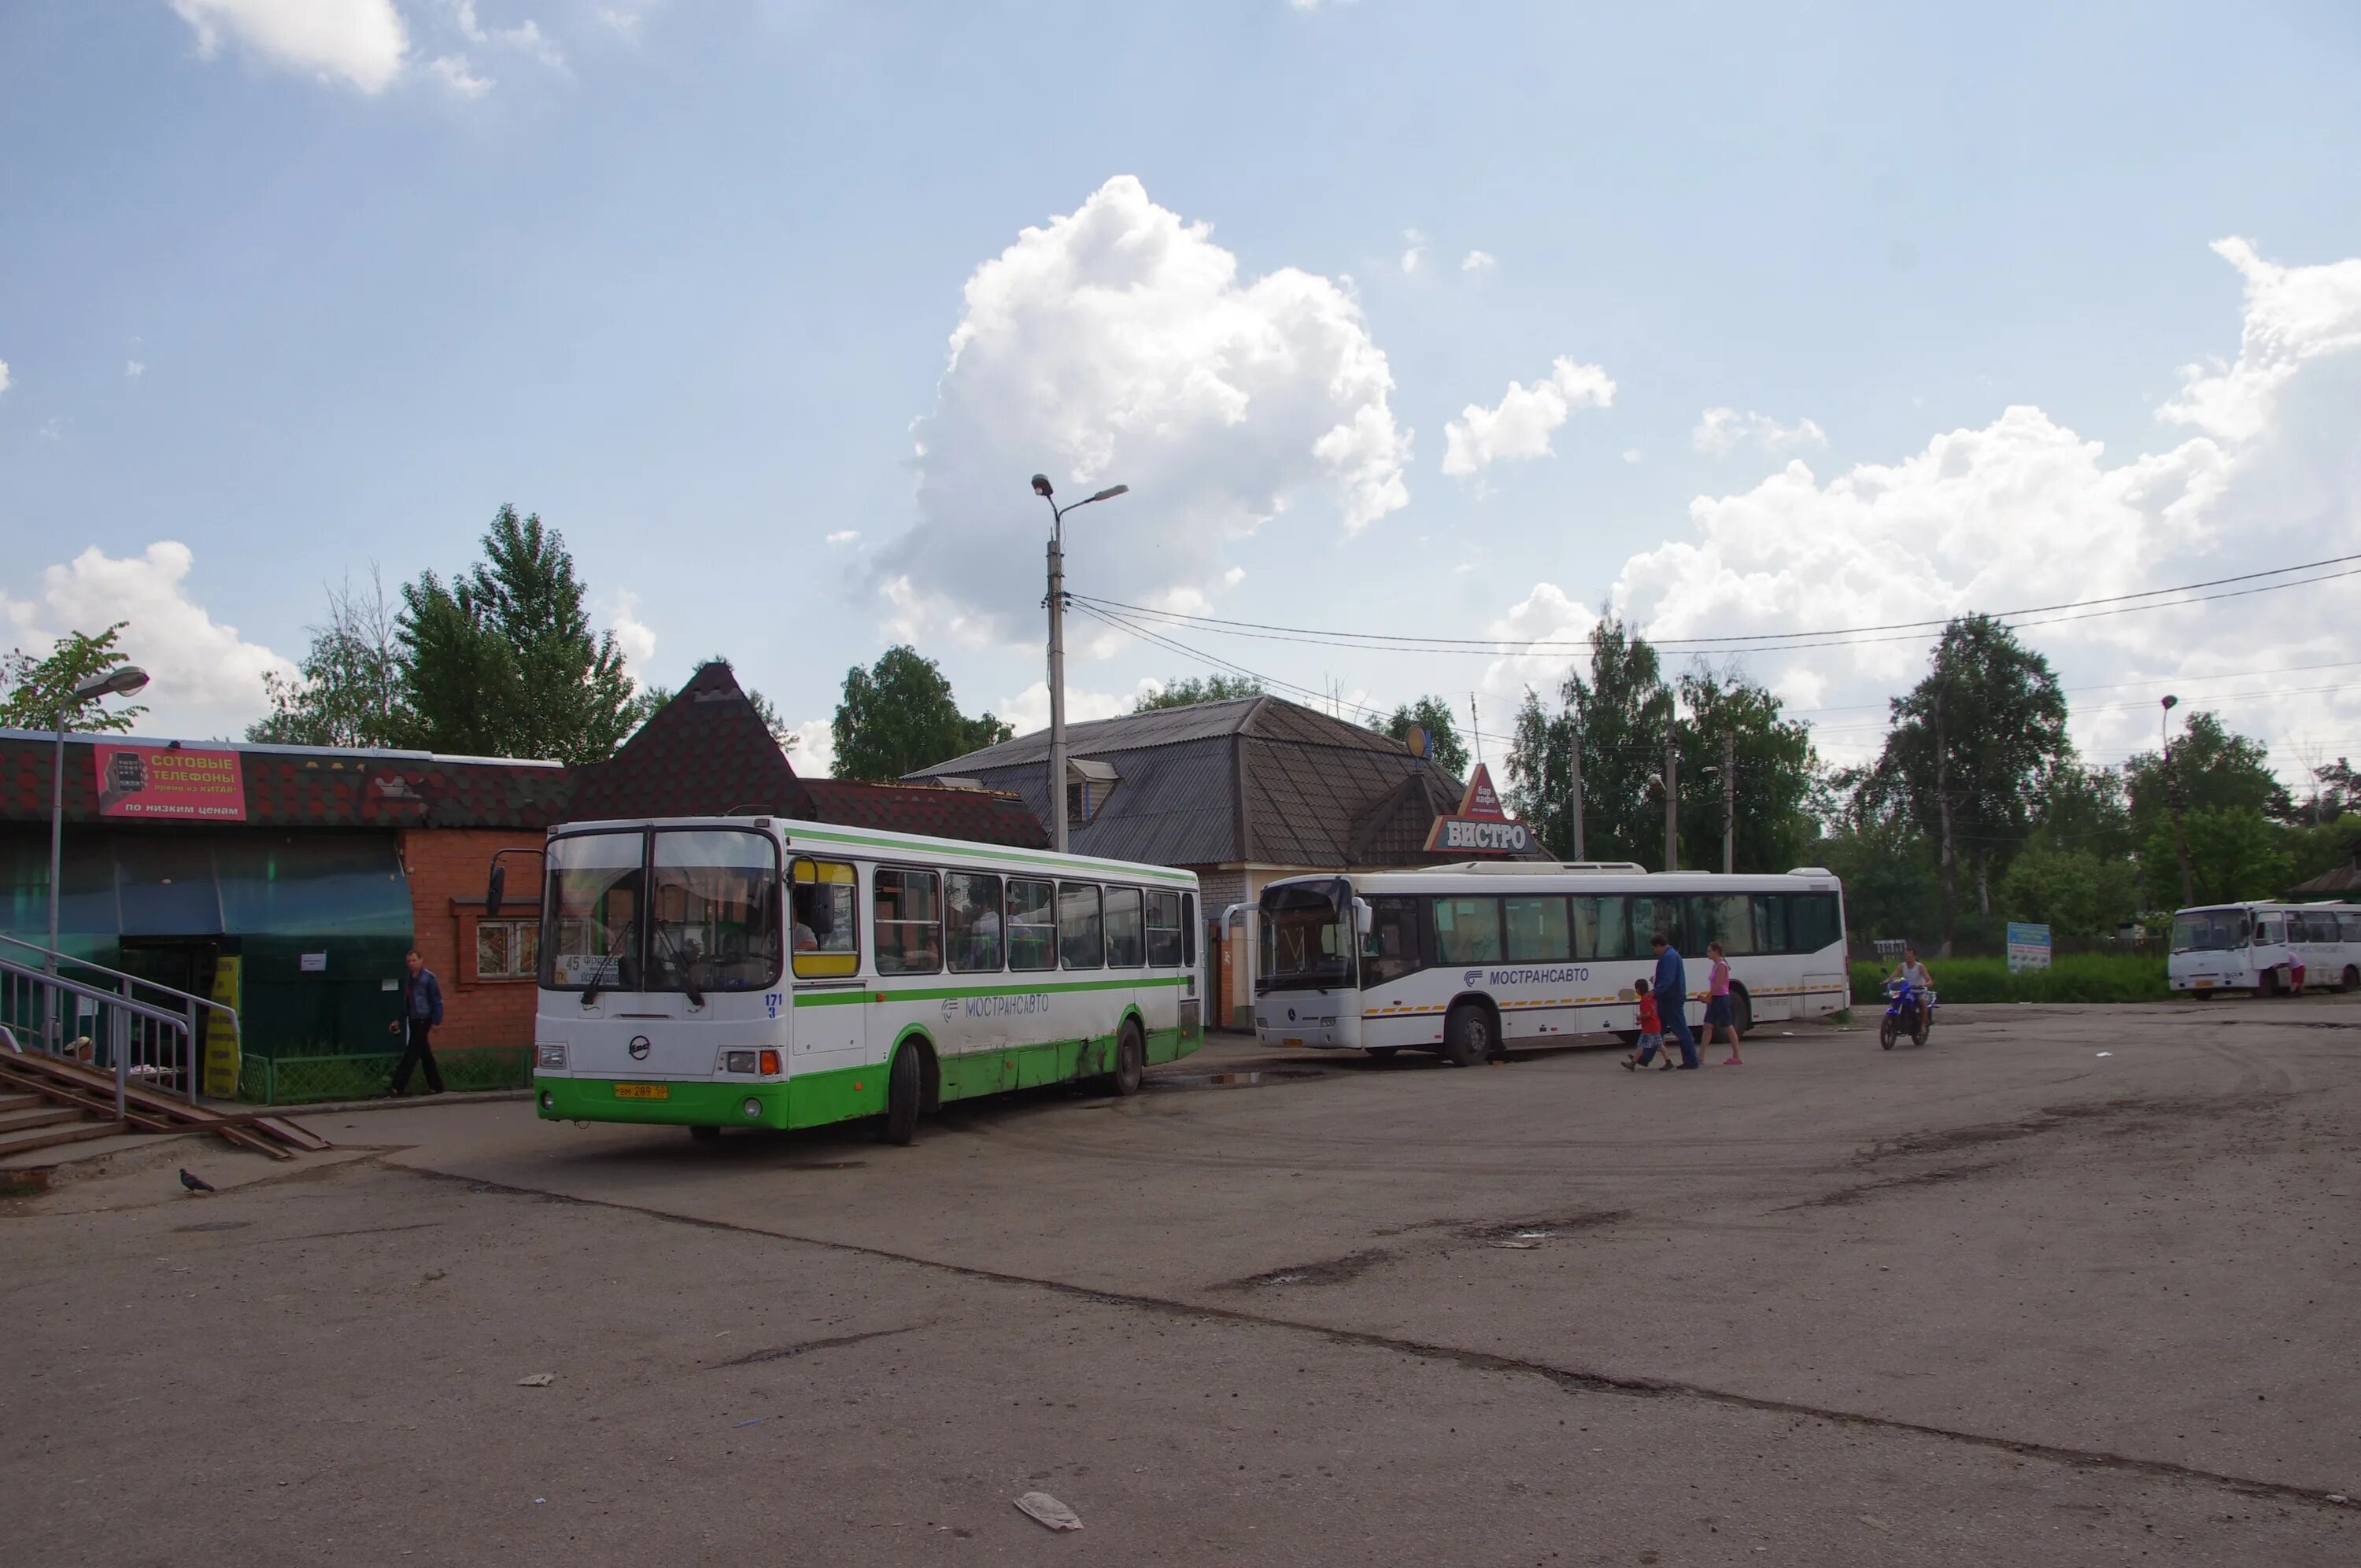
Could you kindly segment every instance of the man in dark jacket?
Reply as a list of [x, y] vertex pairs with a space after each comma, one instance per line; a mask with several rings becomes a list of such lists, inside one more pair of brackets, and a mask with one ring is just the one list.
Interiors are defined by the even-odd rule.
[[439, 1094], [445, 1089], [429, 1042], [430, 1030], [444, 1021], [444, 1002], [438, 980], [424, 965], [421, 955], [414, 948], [406, 956], [407, 975], [401, 985], [401, 1016], [391, 1025], [392, 1032], [404, 1037], [407, 1045], [391, 1081], [391, 1092], [398, 1097], [405, 1092], [413, 1066], [423, 1067], [427, 1091]]
[[1667, 932], [1657, 931], [1650, 940], [1657, 959], [1653, 985], [1669, 1048], [1676, 1041], [1681, 1054], [1681, 1068], [1695, 1070], [1700, 1064], [1696, 1039], [1685, 1014], [1687, 1001], [1684, 959]]

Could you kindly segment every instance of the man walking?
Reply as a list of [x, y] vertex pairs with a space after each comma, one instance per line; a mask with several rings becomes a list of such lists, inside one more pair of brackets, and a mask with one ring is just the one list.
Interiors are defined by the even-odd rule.
[[1678, 1042], [1682, 1069], [1697, 1069], [1700, 1065], [1697, 1043], [1685, 1012], [1687, 1000], [1684, 959], [1665, 931], [1660, 930], [1653, 934], [1650, 944], [1657, 958], [1653, 984], [1668, 1044]]
[[421, 954], [414, 948], [406, 954], [407, 975], [401, 985], [401, 1016], [390, 1025], [391, 1031], [406, 1040], [405, 1049], [391, 1081], [391, 1093], [398, 1097], [405, 1093], [413, 1065], [423, 1067], [427, 1091], [437, 1095], [445, 1090], [429, 1042], [430, 1030], [444, 1021], [444, 1002], [438, 980], [424, 965]]

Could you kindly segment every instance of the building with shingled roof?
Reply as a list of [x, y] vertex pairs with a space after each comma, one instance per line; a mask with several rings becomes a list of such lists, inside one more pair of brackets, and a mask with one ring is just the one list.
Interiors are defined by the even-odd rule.
[[[1460, 809], [1464, 784], [1385, 734], [1267, 694], [1069, 725], [1069, 842], [1073, 852], [1190, 869], [1199, 876], [1209, 918], [1230, 905], [1251, 905], [1271, 881], [1309, 872], [1369, 871], [1467, 860], [1469, 851], [1440, 852], [1426, 849], [1434, 823]], [[907, 775], [910, 780], [970, 784], [1016, 794], [1037, 817], [1048, 817], [1048, 733], [1038, 730]], [[1211, 936], [1225, 969], [1214, 984], [1233, 1020], [1251, 1003], [1253, 921]]]

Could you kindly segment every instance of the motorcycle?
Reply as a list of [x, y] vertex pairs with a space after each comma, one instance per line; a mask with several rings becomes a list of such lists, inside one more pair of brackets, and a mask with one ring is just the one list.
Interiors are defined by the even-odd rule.
[[[1905, 980], [1891, 980], [1885, 988], [1890, 1002], [1881, 1023], [1880, 1040], [1882, 1049], [1892, 1050], [1903, 1034], [1907, 1033], [1916, 1046], [1925, 1047], [1930, 1031], [1936, 997], [1931, 990], [1921, 991]], [[1905, 1019], [1911, 1021], [1905, 1029]]]

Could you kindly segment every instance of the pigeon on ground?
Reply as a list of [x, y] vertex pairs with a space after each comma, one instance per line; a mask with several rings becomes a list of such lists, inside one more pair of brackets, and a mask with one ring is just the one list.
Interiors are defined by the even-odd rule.
[[209, 1193], [216, 1190], [214, 1187], [184, 1168], [179, 1171], [180, 1183], [189, 1191], [194, 1193]]

